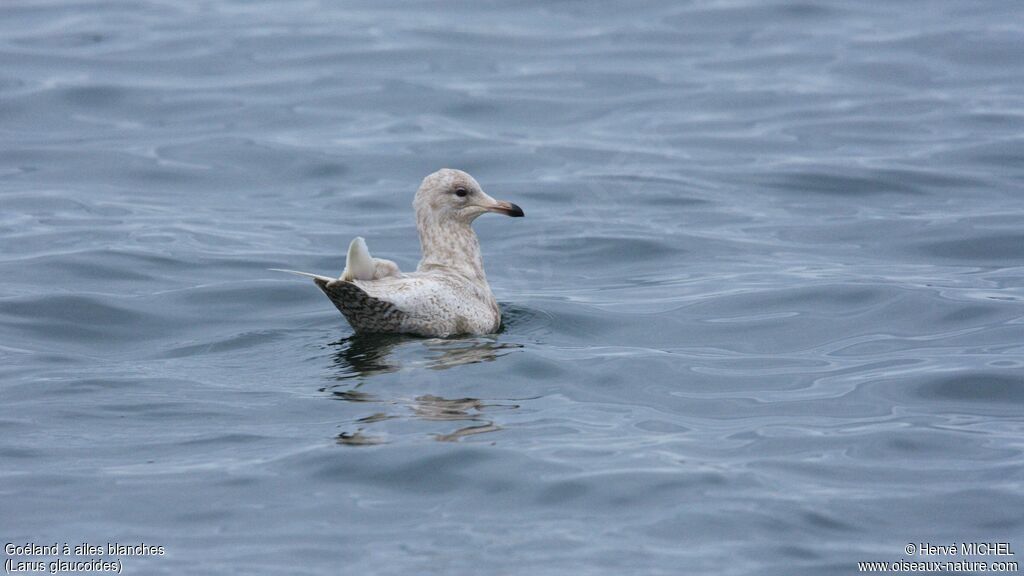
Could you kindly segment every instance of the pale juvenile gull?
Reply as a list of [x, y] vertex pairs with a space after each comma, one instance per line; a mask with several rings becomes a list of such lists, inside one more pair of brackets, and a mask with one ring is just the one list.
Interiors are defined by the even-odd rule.
[[470, 224], [484, 212], [494, 212], [516, 217], [525, 216], [516, 204], [496, 200], [487, 195], [473, 177], [459, 170], [443, 169], [425, 177], [413, 200], [422, 253], [422, 258], [415, 273], [401, 273], [394, 262], [371, 257], [363, 238], [357, 237], [350, 244], [344, 271], [337, 279], [309, 273], [283, 270], [312, 278], [357, 332], [402, 333], [441, 337], [462, 334], [484, 334], [496, 332], [501, 322], [500, 310], [485, 277], [479, 242]]

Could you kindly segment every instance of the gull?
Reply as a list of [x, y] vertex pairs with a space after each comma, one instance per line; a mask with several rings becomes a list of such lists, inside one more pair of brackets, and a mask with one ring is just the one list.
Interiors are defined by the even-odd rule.
[[416, 273], [402, 273], [394, 262], [371, 256], [364, 239], [358, 236], [350, 242], [344, 271], [336, 278], [291, 270], [273, 269], [311, 278], [344, 316], [356, 332], [385, 333], [403, 333], [432, 337], [445, 337], [464, 334], [480, 335], [497, 332], [501, 322], [500, 310], [485, 276], [479, 241], [471, 225], [482, 214], [492, 212], [514, 217], [524, 217], [522, 209], [513, 203], [496, 200], [485, 193], [475, 179], [466, 172], [446, 168], [430, 174], [422, 181], [413, 201], [422, 254]]

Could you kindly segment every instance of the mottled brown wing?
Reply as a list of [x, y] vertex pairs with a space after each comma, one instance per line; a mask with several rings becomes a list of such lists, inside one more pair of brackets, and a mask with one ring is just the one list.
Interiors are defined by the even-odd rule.
[[371, 296], [352, 282], [336, 280], [328, 281], [318, 278], [314, 278], [315, 282], [344, 316], [353, 328], [359, 332], [398, 332], [407, 315], [391, 303]]

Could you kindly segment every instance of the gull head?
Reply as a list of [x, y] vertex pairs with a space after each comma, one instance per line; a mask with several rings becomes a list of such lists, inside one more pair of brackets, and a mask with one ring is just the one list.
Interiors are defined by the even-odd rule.
[[468, 225], [479, 216], [487, 212], [493, 212], [515, 217], [525, 216], [522, 209], [513, 203], [496, 200], [485, 193], [475, 179], [467, 173], [459, 170], [445, 168], [431, 174], [424, 179], [417, 192], [413, 204], [418, 220], [442, 223], [460, 223]]

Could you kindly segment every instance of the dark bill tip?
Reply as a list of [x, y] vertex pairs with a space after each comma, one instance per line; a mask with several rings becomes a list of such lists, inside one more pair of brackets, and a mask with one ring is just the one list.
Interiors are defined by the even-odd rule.
[[491, 211], [501, 213], [513, 217], [522, 217], [525, 215], [522, 209], [516, 204], [509, 202], [502, 201], [488, 209]]

